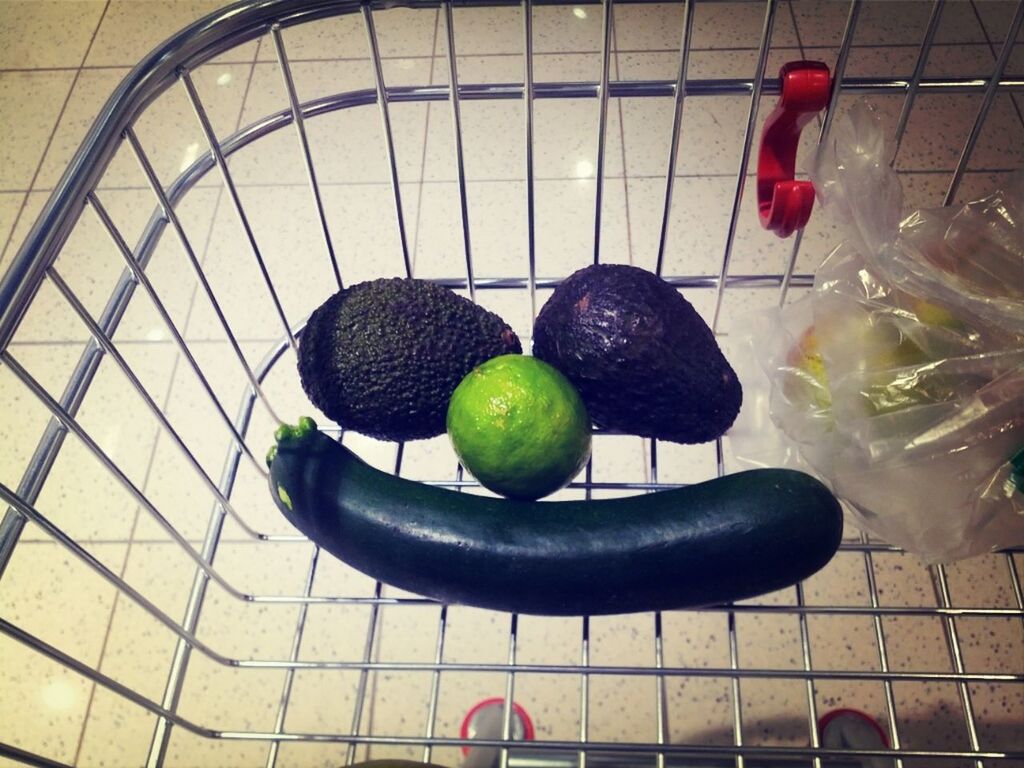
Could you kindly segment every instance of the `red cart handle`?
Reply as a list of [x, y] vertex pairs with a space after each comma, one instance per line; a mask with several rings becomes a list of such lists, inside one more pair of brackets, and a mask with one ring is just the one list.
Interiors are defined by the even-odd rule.
[[824, 63], [812, 61], [787, 62], [780, 70], [781, 92], [778, 104], [767, 120], [763, 131], [758, 162], [757, 187], [759, 214], [762, 225], [784, 239], [805, 225], [809, 219], [814, 200], [814, 189], [811, 181], [794, 181], [795, 161], [801, 130], [818, 112], [827, 106], [830, 93], [830, 72]]

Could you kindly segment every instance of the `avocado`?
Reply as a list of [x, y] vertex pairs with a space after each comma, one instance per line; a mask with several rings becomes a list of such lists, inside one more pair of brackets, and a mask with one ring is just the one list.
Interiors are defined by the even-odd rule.
[[606, 428], [681, 443], [699, 443], [715, 439], [730, 427], [740, 410], [742, 391], [738, 378], [717, 345], [713, 333], [689, 302], [673, 287], [650, 272], [627, 265], [600, 264], [582, 268], [558, 286], [537, 317], [533, 337], [533, 354], [557, 368], [576, 386], [594, 423]]
[[474, 367], [495, 356], [523, 351], [517, 335], [501, 318], [444, 287], [422, 280], [390, 277], [357, 284], [336, 293], [312, 313], [299, 341], [298, 368], [302, 386], [312, 403], [343, 428], [385, 440], [408, 440], [428, 438], [444, 433], [448, 403], [457, 385]]

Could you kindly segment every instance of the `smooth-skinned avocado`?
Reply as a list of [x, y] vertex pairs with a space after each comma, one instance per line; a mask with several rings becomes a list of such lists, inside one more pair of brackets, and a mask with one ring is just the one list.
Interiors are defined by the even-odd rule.
[[302, 386], [313, 404], [341, 427], [381, 439], [398, 441], [428, 438], [444, 433], [448, 403], [458, 383], [476, 366], [495, 356], [523, 351], [517, 335], [501, 318], [444, 287], [427, 281], [407, 278], [387, 278], [356, 284], [335, 294], [313, 312], [299, 341], [298, 366]]
[[559, 369], [577, 388], [594, 423], [605, 428], [680, 443], [700, 443], [716, 439], [733, 424], [742, 403], [742, 388], [736, 375], [719, 348], [710, 327], [676, 289], [652, 273], [632, 266], [603, 264], [580, 269], [558, 287], [539, 313], [534, 329], [532, 354]]

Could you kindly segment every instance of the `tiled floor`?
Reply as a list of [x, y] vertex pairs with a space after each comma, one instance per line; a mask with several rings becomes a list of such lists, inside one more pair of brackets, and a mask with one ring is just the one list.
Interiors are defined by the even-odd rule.
[[[189, 266], [188, 254], [169, 227], [153, 252], [147, 274], [203, 375], [201, 380], [140, 288], [115, 333], [118, 348], [157, 412], [137, 395], [114, 359], [104, 358], [78, 414], [79, 423], [122, 476], [115, 477], [80, 439], [69, 437], [35, 506], [176, 623], [184, 617], [197, 568], [168, 530], [200, 549], [230, 438], [206, 386], [233, 418], [247, 381], [213, 305]], [[0, 273], [6, 270], [110, 92], [164, 38], [220, 4], [210, 0], [0, 0]], [[0, 616], [157, 703], [164, 699], [176, 637], [127, 595], [118, 592], [37, 526], [29, 524], [0, 583]], [[946, 625], [933, 616], [810, 615], [744, 609], [736, 617], [734, 659], [726, 613], [679, 612], [663, 616], [664, 665], [671, 667], [802, 670], [804, 631], [818, 671], [877, 671], [881, 663], [908, 672], [953, 672]], [[157, 718], [143, 709], [0, 634], [0, 741], [61, 762], [86, 766], [141, 766], [150, 750]], [[330, 236], [346, 283], [405, 271], [378, 108], [369, 104], [312, 118], [307, 126]], [[462, 716], [476, 701], [505, 691], [501, 673], [446, 672], [440, 676], [433, 724], [427, 722], [434, 679], [430, 672], [301, 670], [292, 678], [285, 730], [401, 736], [457, 736]], [[229, 158], [243, 209], [287, 317], [294, 323], [331, 293], [335, 279], [294, 132], [289, 128], [256, 140]], [[749, 102], [745, 95], [686, 99], [665, 273], [716, 276], [725, 247]], [[477, 277], [525, 276], [528, 270], [522, 105], [516, 101], [465, 101], [463, 123], [472, 252]], [[597, 111], [592, 101], [543, 101], [535, 105], [537, 271], [562, 277], [593, 258]], [[669, 99], [612, 99], [609, 107], [600, 258], [653, 268], [657, 252], [672, 113]], [[449, 105], [436, 102], [391, 106], [408, 252], [418, 277], [461, 276], [465, 267]], [[220, 176], [213, 171], [175, 206], [192, 250], [249, 364], [256, 365], [279, 339], [282, 325]], [[666, 684], [668, 738], [683, 744], [732, 744], [738, 705], [744, 744], [808, 744], [808, 689], [801, 679], [679, 675]], [[310, 606], [298, 659], [434, 661], [441, 610], [429, 606]], [[904, 748], [963, 750], [971, 744], [956, 683], [859, 681], [832, 677], [814, 682], [814, 711], [856, 706], [884, 722], [890, 693]], [[227, 667], [194, 651], [177, 711], [205, 728], [274, 731], [287, 678], [282, 670]], [[272, 41], [264, 37], [223, 53], [191, 74], [219, 138], [288, 105]], [[897, 159], [910, 205], [938, 205], [977, 110], [978, 96], [920, 96]], [[314, 22], [284, 32], [300, 100], [374, 87], [362, 20], [353, 16]], [[911, 556], [848, 551], [804, 586], [806, 604], [869, 607], [868, 567], [883, 606], [936, 606], [930, 572]], [[195, 634], [214, 652], [233, 659], [286, 659], [292, 651], [298, 606], [247, 602], [212, 584]], [[12, 357], [57, 398], [78, 360], [89, 331], [49, 280], [34, 299], [10, 347]], [[762, 3], [700, 3], [695, 18], [690, 78], [748, 78], [754, 70], [765, 10]], [[214, 565], [228, 585], [245, 594], [301, 595], [313, 550], [307, 543], [257, 542], [229, 516]], [[907, 77], [914, 68], [930, 2], [865, 2], [847, 71], [855, 77]], [[675, 79], [682, 17], [680, 4], [626, 5], [616, 8], [611, 79]], [[597, 6], [538, 7], [533, 20], [536, 80], [593, 81], [600, 77], [601, 17]], [[444, 84], [449, 78], [443, 13], [426, 8], [374, 13], [388, 85]], [[948, 3], [925, 75], [986, 76], [1015, 6], [1001, 0]], [[461, 83], [516, 82], [523, 76], [521, 9], [455, 10]], [[655, 741], [657, 686], [651, 675], [593, 675], [589, 680], [587, 738], [596, 741]], [[265, 742], [211, 740], [174, 727], [166, 751], [166, 766], [339, 765], [347, 758], [345, 744], [282, 744], [275, 757]], [[174, 87], [149, 106], [134, 130], [166, 187], [208, 147], [182, 88]], [[835, 63], [848, 5], [831, 0], [794, 0], [778, 5], [768, 67], [803, 57]], [[118, 251], [94, 213], [85, 211], [54, 268], [97, 318], [124, 267]], [[0, 482], [15, 488], [47, 423], [48, 412], [7, 366], [0, 366]], [[973, 155], [959, 197], [983, 193], [1024, 162], [1021, 96], [999, 95]], [[580, 739], [580, 676], [524, 673], [516, 678], [516, 698], [532, 713], [540, 739]], [[1024, 667], [1024, 630], [1018, 618], [973, 617], [956, 620], [966, 672], [1019, 674]], [[99, 183], [99, 198], [129, 245], [139, 242], [156, 203], [131, 152], [122, 146]], [[1024, 692], [1019, 682], [968, 684], [980, 748], [998, 750], [1024, 745]], [[502, 663], [509, 657], [509, 616], [455, 607], [447, 612], [443, 661]], [[654, 663], [654, 618], [639, 615], [590, 621], [590, 664], [649, 667]], [[1020, 608], [1005, 556], [963, 562], [946, 570], [954, 606]], [[521, 618], [516, 660], [534, 664], [579, 664], [581, 620]], [[760, 229], [748, 189], [739, 212], [731, 273], [778, 273], [791, 247]], [[595, 442], [594, 480], [650, 480], [650, 447], [638, 438], [602, 436]], [[292, 533], [268, 500], [260, 475], [243, 459], [230, 501], [250, 529], [269, 534]], [[686, 483], [715, 473], [714, 449], [660, 444], [659, 480]], [[443, 438], [407, 445], [400, 470], [413, 479], [452, 477], [455, 460]], [[297, 383], [292, 352], [285, 352], [264, 387], [278, 414], [290, 421], [310, 408]], [[312, 583], [313, 595], [373, 596], [374, 583], [324, 555]], [[807, 229], [797, 267], [812, 271], [839, 236], [833, 224], [817, 216]], [[771, 291], [727, 291], [720, 330], [736, 337], [746, 311], [774, 300]], [[529, 337], [530, 303], [515, 291], [486, 291], [480, 299]], [[377, 466], [395, 468], [396, 447], [353, 436], [352, 445]], [[253, 453], [261, 454], [274, 422], [258, 404], [249, 433]], [[894, 127], [903, 99], [876, 95], [878, 111]], [[368, 755], [422, 757], [420, 749], [377, 746]], [[714, 310], [713, 291], [688, 295], [705, 317]], [[749, 602], [794, 606], [794, 589]], [[1008, 72], [1024, 73], [1024, 45], [1017, 43]], [[433, 760], [454, 766], [459, 750], [438, 748]]]

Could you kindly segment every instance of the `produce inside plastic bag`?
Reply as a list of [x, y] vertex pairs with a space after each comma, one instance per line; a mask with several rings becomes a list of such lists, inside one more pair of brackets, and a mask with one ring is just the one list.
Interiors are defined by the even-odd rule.
[[[764, 330], [749, 339], [751, 350], [769, 379], [768, 390], [759, 394], [745, 379], [749, 405], [733, 432], [733, 450], [740, 462], [810, 468], [831, 485], [862, 529], [931, 561], [949, 561], [1004, 547], [1024, 544], [1024, 174], [1017, 174], [1007, 187], [962, 207], [915, 211], [902, 216], [902, 193], [882, 126], [870, 107], [861, 101], [838, 123], [830, 141], [819, 154], [813, 178], [826, 215], [835, 216], [847, 236], [818, 269], [812, 294], [749, 325]], [[784, 439], [757, 439], [758, 402], [768, 409], [771, 421], [786, 434]]]

